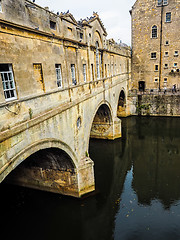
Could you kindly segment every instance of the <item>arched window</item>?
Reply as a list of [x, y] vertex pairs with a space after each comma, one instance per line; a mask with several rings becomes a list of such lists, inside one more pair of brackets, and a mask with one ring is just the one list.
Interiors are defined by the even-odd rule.
[[155, 24], [152, 28], [152, 38], [157, 38], [157, 26]]
[[96, 65], [97, 75], [97, 79], [101, 78], [100, 77], [100, 73], [99, 62], [99, 50], [98, 49], [99, 45], [97, 41], [96, 43]]

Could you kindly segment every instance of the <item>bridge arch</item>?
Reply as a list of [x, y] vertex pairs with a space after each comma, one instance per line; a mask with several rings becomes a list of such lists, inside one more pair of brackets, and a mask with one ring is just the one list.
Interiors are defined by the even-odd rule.
[[6, 168], [4, 171], [4, 178], [13, 170], [19, 165], [26, 160], [26, 159], [40, 150], [46, 149], [53, 148], [61, 149], [63, 151], [70, 157], [71, 161], [74, 166], [74, 168], [76, 168], [78, 164], [78, 161], [76, 156], [72, 150], [68, 145], [61, 141], [57, 139], [42, 139], [44, 140], [37, 141], [30, 145], [25, 148], [12, 157]]
[[112, 133], [113, 118], [113, 112], [110, 104], [109, 103], [109, 102], [103, 100], [98, 104], [93, 113], [92, 118], [90, 123], [89, 134], [90, 138], [91, 138], [110, 139], [111, 131]]
[[117, 116], [120, 117], [125, 117], [126, 115], [126, 96], [124, 88], [122, 88], [119, 95], [117, 107]]
[[[94, 183], [93, 168], [87, 158], [86, 161], [91, 165], [86, 166], [82, 162], [82, 167], [78, 164], [77, 159], [75, 155], [68, 145], [56, 139], [44, 139], [43, 141], [37, 142], [25, 149], [15, 156], [12, 160], [11, 169], [9, 167], [7, 174], [7, 181], [12, 182], [15, 184], [36, 189], [77, 197], [81, 196], [90, 190], [94, 191]], [[88, 180], [89, 185], [87, 186], [87, 182], [85, 182], [85, 178], [87, 178], [87, 173], [92, 177]], [[86, 175], [84, 175], [82, 169], [86, 169]], [[10, 174], [8, 173], [13, 172]]]

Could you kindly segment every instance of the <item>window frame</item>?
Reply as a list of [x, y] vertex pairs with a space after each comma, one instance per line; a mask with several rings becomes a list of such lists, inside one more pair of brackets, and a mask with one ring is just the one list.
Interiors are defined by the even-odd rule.
[[75, 86], [77, 85], [76, 77], [76, 73], [75, 64], [71, 64], [71, 73], [72, 81], [72, 85]]
[[157, 64], [154, 65], [154, 70], [155, 72], [159, 71], [159, 65]]
[[2, 0], [0, 0], [0, 13], [2, 13], [3, 12], [2, 7]]
[[166, 62], [164, 65], [164, 69], [168, 69], [168, 64]]
[[99, 49], [99, 44], [97, 40], [96, 45], [96, 67], [97, 75], [97, 79], [100, 79], [100, 69], [99, 56], [99, 51], [98, 47]]
[[[1, 71], [0, 69], [0, 74], [2, 82], [2, 84], [5, 100], [8, 101], [16, 100], [17, 98], [16, 84], [15, 83], [14, 77], [12, 64], [0, 64], [3, 65], [8, 65], [9, 70], [7, 71]], [[12, 91], [14, 96], [12, 97], [8, 97], [8, 95], [10, 96], [12, 95]], [[8, 92], [8, 94], [6, 93]]]
[[[151, 59], [157, 59], [157, 52], [151, 52]], [[154, 53], [154, 58], [153, 56]]]
[[156, 39], [158, 37], [157, 30], [157, 26], [155, 25], [153, 25], [151, 29], [151, 37], [152, 39]]
[[86, 64], [83, 64], [83, 78], [85, 84], [87, 81], [87, 69]]
[[49, 21], [50, 27], [50, 29], [55, 30], [56, 30], [57, 26], [57, 25], [56, 21], [51, 20]]
[[180, 51], [176, 50], [174, 52], [174, 57], [178, 57], [179, 56], [179, 52]]
[[165, 51], [164, 54], [165, 57], [168, 57], [169, 56], [169, 52], [167, 51]]
[[[172, 20], [172, 16], [171, 12], [166, 12], [166, 16], [165, 21], [166, 23], [170, 23]], [[168, 17], [168, 15], [169, 15], [169, 16]]]
[[58, 88], [62, 88], [62, 69], [61, 64], [55, 64], [56, 76], [56, 80], [58, 81], [56, 81]]

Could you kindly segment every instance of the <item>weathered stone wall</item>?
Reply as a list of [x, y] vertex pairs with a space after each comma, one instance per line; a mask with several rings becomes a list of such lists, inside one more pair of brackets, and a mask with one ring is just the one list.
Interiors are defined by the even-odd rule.
[[137, 96], [139, 97], [137, 101], [137, 109], [136, 113], [139, 114], [144, 115], [163, 116], [180, 116], [180, 95], [141, 95]]
[[[170, 88], [175, 84], [180, 87], [179, 83], [180, 75], [177, 71], [180, 67], [179, 55], [180, 43], [179, 39], [180, 31], [179, 27], [180, 25], [180, 2], [176, 0], [169, 0], [167, 5], [158, 6], [158, 0], [137, 0], [132, 9], [131, 16], [132, 14], [132, 80], [131, 89], [138, 89], [138, 85], [139, 81], [145, 81], [145, 89], [157, 89], [159, 88], [164, 89], [165, 87]], [[154, 25], [157, 26], [157, 37], [153, 38], [152, 35], [152, 28]], [[166, 23], [166, 13], [171, 12], [171, 21]], [[152, 51], [156, 53], [156, 57], [152, 60], [151, 56]], [[177, 55], [175, 55], [175, 51], [179, 51]], [[156, 64], [158, 69], [154, 69]], [[174, 63], [177, 63], [177, 66], [174, 66]], [[171, 71], [177, 72], [172, 74]], [[165, 52], [169, 52], [166, 56]], [[167, 79], [167, 82], [164, 80]]]

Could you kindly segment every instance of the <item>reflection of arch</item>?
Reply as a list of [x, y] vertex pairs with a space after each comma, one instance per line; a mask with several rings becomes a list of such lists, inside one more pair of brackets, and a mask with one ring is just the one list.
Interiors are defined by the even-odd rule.
[[21, 151], [13, 157], [4, 171], [5, 177], [20, 164], [24, 161], [29, 157], [40, 150], [51, 148], [57, 148], [62, 150], [63, 151], [70, 157], [73, 164], [76, 169], [77, 163], [77, 159], [71, 148], [68, 145], [61, 141], [56, 139], [44, 139], [39, 141], [38, 141], [28, 146]]
[[122, 89], [119, 96], [117, 110], [117, 116], [120, 117], [126, 116], [126, 98], [124, 89]]

